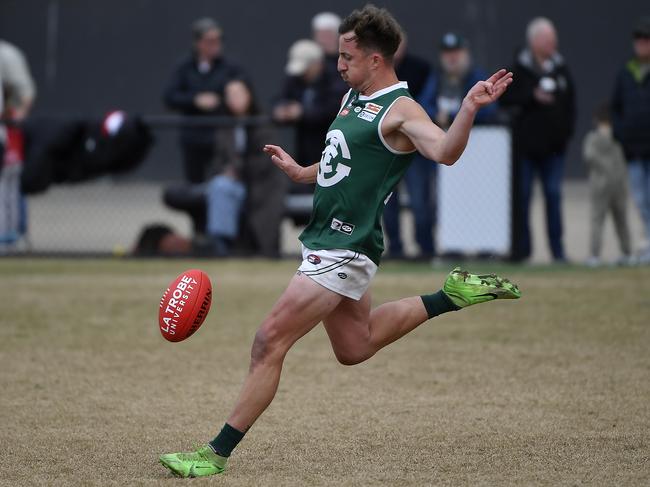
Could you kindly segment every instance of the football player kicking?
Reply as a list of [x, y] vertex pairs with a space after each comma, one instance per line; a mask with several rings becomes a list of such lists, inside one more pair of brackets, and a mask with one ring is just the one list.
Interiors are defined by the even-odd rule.
[[303, 247], [303, 263], [256, 333], [252, 347], [249, 372], [236, 403], [221, 432], [206, 445], [193, 452], [164, 454], [159, 461], [175, 474], [184, 477], [206, 476], [223, 472], [231, 452], [273, 399], [277, 389], [285, 355], [295, 342], [322, 322], [326, 330], [336, 357], [342, 364], [351, 365], [361, 363], [432, 317], [472, 305], [498, 299], [520, 298], [520, 292], [514, 284], [495, 275], [474, 275], [456, 268], [447, 277], [442, 289], [432, 294], [410, 297], [386, 303], [371, 310], [370, 283], [378, 267], [383, 246], [380, 220], [385, 203], [408, 167], [415, 150], [435, 162], [451, 165], [461, 156], [466, 145], [476, 112], [483, 106], [497, 100], [512, 82], [512, 73], [501, 70], [472, 87], [465, 97], [460, 111], [446, 133], [434, 124], [420, 105], [413, 100], [405, 83], [397, 80], [392, 60], [401, 38], [401, 28], [388, 11], [370, 5], [351, 13], [342, 23], [340, 29], [338, 71], [351, 88], [344, 98], [341, 107], [326, 136], [326, 145], [320, 163], [301, 168], [280, 146], [268, 145], [263, 149], [294, 182], [317, 183], [311, 220], [300, 237]]

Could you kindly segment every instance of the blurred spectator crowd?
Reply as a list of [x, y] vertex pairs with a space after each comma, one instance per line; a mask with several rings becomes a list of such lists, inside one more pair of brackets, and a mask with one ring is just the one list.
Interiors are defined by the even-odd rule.
[[[339, 15], [325, 11], [312, 18], [312, 38], [296, 40], [288, 50], [284, 78], [268, 114], [262, 113], [253, 82], [244, 66], [224, 53], [224, 28], [212, 18], [200, 18], [191, 25], [191, 51], [171, 72], [161, 97], [167, 108], [186, 117], [227, 117], [228, 125], [184, 123], [179, 131], [184, 179], [164, 188], [163, 200], [168, 207], [185, 212], [192, 221], [192, 238], [181, 237], [168, 227], [154, 225], [143, 230], [136, 251], [142, 255], [175, 254], [280, 256], [280, 223], [287, 213], [287, 194], [311, 194], [313, 187], [292, 184], [260, 150], [264, 144], [277, 142], [282, 125], [294, 128], [294, 159], [307, 166], [320, 160], [325, 133], [340, 108], [341, 99], [348, 89], [337, 72]], [[539, 177], [544, 197], [548, 243], [554, 262], [566, 262], [562, 215], [562, 186], [567, 146], [573, 134], [576, 115], [576, 91], [569, 66], [559, 50], [558, 33], [551, 20], [541, 17], [530, 20], [520, 49], [509, 66], [515, 81], [497, 105], [487, 106], [476, 115], [476, 124], [511, 124], [513, 139], [513, 233], [512, 260], [524, 261], [531, 256], [532, 243], [529, 219], [534, 180]], [[594, 102], [594, 125], [583, 141], [583, 159], [588, 169], [591, 195], [591, 236], [589, 265], [600, 265], [604, 219], [611, 212], [620, 243], [622, 264], [650, 263], [650, 17], [643, 17], [632, 29], [632, 57], [623, 64], [610, 94]], [[0, 107], [5, 123], [0, 126], [0, 242], [11, 242], [24, 233], [26, 216], [20, 182], [20, 165], [26, 160], [20, 124], [27, 117], [36, 92], [25, 58], [17, 47], [0, 40]], [[446, 32], [438, 41], [436, 59], [422, 59], [409, 53], [406, 35], [393, 60], [399, 80], [407, 81], [412, 94], [436, 124], [446, 130], [453, 121], [469, 88], [489, 74], [474, 62], [468, 40], [460, 32]], [[437, 254], [434, 238], [436, 207], [436, 165], [417, 154], [402, 183], [386, 206], [384, 217], [388, 257], [404, 258], [400, 212], [405, 204], [412, 212], [419, 259], [431, 260]], [[644, 222], [646, 247], [634, 252], [627, 217], [628, 190]], [[102, 133], [118, 132], [128, 122], [116, 114], [96, 129]], [[305, 224], [308, 212], [293, 215], [295, 223]], [[146, 145], [141, 144], [140, 156], [146, 155]], [[143, 132], [137, 121], [130, 121]]]

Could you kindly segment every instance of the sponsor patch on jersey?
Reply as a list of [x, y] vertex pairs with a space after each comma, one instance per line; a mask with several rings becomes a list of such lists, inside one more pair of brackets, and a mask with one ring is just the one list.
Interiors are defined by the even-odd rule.
[[366, 103], [364, 110], [373, 114], [377, 115], [382, 110], [383, 106], [372, 103]]
[[322, 263], [320, 257], [314, 254], [309, 254], [307, 257], [307, 261], [312, 264], [315, 265]]
[[354, 231], [355, 225], [338, 220], [337, 218], [333, 218], [331, 224], [331, 229], [338, 231], [347, 235], [351, 235]]
[[350, 111], [347, 107], [345, 108], [340, 112], [340, 116], [347, 116], [349, 113]]
[[366, 121], [371, 122], [376, 118], [376, 115], [371, 113], [369, 113], [364, 110], [365, 111], [361, 111], [358, 115], [357, 118], [359, 118]]

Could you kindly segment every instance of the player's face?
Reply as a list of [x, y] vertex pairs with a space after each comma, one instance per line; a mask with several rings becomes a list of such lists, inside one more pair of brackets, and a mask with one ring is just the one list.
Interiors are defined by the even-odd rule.
[[343, 80], [351, 87], [356, 90], [360, 90], [361, 86], [368, 81], [372, 55], [358, 47], [354, 33], [354, 31], [340, 35], [339, 40], [339, 55], [337, 68]]

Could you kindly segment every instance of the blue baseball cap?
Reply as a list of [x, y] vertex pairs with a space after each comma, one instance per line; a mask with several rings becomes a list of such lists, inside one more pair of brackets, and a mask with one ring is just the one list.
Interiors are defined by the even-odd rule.
[[446, 32], [442, 37], [440, 43], [440, 50], [453, 50], [457, 49], [466, 48], [468, 44], [467, 40], [462, 36], [454, 32]]

